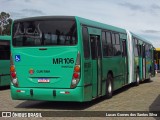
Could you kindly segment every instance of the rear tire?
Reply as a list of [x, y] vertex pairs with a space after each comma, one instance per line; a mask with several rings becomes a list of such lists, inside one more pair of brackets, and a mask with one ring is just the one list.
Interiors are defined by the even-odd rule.
[[107, 99], [112, 98], [113, 92], [113, 78], [111, 74], [108, 74], [106, 84], [106, 97]]
[[138, 86], [140, 82], [140, 78], [138, 72], [136, 75], [136, 80], [135, 85]]

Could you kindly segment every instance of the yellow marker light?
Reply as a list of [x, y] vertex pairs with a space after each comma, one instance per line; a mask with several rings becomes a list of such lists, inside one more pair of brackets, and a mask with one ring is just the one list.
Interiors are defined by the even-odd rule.
[[10, 69], [11, 72], [15, 72], [15, 67], [13, 66], [11, 66]]
[[80, 72], [80, 67], [79, 66], [75, 66], [74, 71], [76, 72]]

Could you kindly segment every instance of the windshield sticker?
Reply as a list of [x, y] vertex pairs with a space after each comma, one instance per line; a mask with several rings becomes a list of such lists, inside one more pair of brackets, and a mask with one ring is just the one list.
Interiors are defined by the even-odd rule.
[[42, 37], [42, 33], [39, 27], [40, 24], [37, 24], [37, 26], [32, 25], [32, 24], [26, 28], [24, 27], [25, 26], [19, 23], [17, 26], [16, 33], [15, 31], [14, 38], [24, 37], [37, 38], [41, 38]]

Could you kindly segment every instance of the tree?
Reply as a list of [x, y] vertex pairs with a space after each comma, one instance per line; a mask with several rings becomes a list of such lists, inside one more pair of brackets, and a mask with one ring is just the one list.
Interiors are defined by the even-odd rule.
[[10, 14], [5, 12], [1, 12], [0, 15], [0, 35], [10, 35], [11, 33], [11, 29], [12, 19], [10, 18]]

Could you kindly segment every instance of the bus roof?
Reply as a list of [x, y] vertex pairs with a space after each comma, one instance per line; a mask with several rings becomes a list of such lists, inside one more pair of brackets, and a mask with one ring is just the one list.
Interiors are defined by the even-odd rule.
[[11, 40], [11, 36], [5, 36], [7, 35], [3, 36], [0, 36], [0, 40]]
[[115, 31], [122, 33], [126, 33], [125, 29], [124, 29], [110, 25], [102, 23], [87, 19], [76, 16], [76, 18], [83, 26], [83, 24], [86, 25], [98, 28], [103, 29], [105, 29]]
[[38, 16], [36, 17], [30, 17], [19, 19], [14, 20], [14, 22], [18, 22], [29, 21], [38, 20], [42, 21], [46, 19], [48, 20], [57, 19], [64, 19], [68, 20], [66, 19], [71, 20], [75, 20], [75, 17], [73, 16]]
[[56, 19], [61, 19], [72, 20], [76, 20], [80, 22], [81, 24], [94, 27], [102, 29], [105, 29], [119, 32], [124, 33], [126, 33], [125, 29], [120, 28], [105, 24], [91, 20], [83, 18], [76, 16], [39, 16], [37, 17], [32, 17], [20, 19], [14, 20], [14, 22], [18, 22], [29, 21], [38, 20], [42, 20], [42, 21], [46, 19], [51, 19], [49, 20]]
[[131, 32], [130, 32], [132, 36], [133, 36], [139, 39], [144, 42], [148, 43], [152, 45], [153, 44], [149, 41], [135, 34]]

